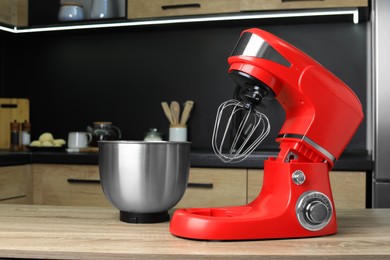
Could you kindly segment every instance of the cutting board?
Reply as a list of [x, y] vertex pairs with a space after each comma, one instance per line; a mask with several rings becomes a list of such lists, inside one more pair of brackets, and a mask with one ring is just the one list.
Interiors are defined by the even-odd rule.
[[10, 123], [15, 120], [21, 123], [25, 121], [25, 120], [30, 121], [29, 116], [29, 99], [7, 98], [0, 98], [0, 148], [10, 148]]

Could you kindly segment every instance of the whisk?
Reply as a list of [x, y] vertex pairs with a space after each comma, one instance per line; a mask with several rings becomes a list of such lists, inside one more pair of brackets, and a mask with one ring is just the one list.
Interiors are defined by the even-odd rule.
[[[265, 138], [270, 133], [270, 124], [267, 116], [246, 103], [242, 101], [232, 99], [222, 103], [217, 110], [212, 139], [212, 147], [216, 155], [225, 163], [236, 163], [245, 160]], [[229, 132], [236, 130], [234, 137], [229, 147]], [[259, 135], [256, 138], [254, 135], [255, 133]], [[236, 124], [238, 118], [240, 122]], [[257, 130], [260, 130], [259, 134]]]

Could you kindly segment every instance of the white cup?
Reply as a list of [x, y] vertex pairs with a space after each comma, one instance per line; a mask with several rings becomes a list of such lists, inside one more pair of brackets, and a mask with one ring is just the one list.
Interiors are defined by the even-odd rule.
[[169, 141], [187, 141], [187, 129], [184, 125], [184, 127], [170, 127], [169, 130]]
[[91, 133], [85, 132], [70, 132], [68, 135], [68, 147], [71, 148], [84, 148], [88, 146], [92, 139], [92, 137]]

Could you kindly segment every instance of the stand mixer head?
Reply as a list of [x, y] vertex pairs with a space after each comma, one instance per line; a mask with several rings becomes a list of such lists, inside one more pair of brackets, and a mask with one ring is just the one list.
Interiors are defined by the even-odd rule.
[[[305, 237], [329, 235], [337, 232], [336, 216], [328, 173], [356, 131], [363, 118], [362, 106], [353, 91], [339, 79], [310, 57], [293, 46], [273, 35], [260, 29], [250, 29], [243, 32], [240, 39], [228, 60], [230, 65], [229, 72], [232, 78], [242, 89], [241, 101], [233, 100], [224, 102], [218, 110], [215, 123], [212, 143], [215, 153], [225, 162], [235, 162], [243, 160], [265, 137], [269, 131], [268, 118], [255, 108], [266, 97], [275, 98], [282, 106], [287, 116], [276, 140], [280, 145], [280, 151], [275, 158], [271, 157], [264, 162], [263, 186], [258, 197], [247, 205], [230, 207], [181, 209], [175, 211], [171, 221], [170, 232], [175, 235], [186, 238], [210, 240], [240, 240]], [[232, 127], [237, 127], [237, 133], [233, 139], [231, 147], [225, 150], [227, 131]], [[244, 111], [243, 120], [236, 125], [232, 124], [234, 117]], [[259, 136], [251, 139], [256, 130], [261, 129]]]

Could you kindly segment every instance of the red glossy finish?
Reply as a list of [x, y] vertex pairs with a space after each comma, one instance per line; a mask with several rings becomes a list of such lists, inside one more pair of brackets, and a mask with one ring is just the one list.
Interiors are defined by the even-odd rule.
[[[334, 210], [330, 221], [328, 225], [319, 231], [310, 231], [302, 227], [298, 221], [296, 215], [296, 203], [301, 194], [306, 191], [313, 190], [320, 191], [333, 201], [329, 181], [327, 165], [324, 163], [302, 163], [296, 162], [286, 163], [273, 160], [265, 161], [263, 186], [259, 195], [255, 200], [247, 205], [218, 208], [200, 208], [182, 209], [176, 210], [172, 218], [170, 228], [170, 232], [177, 236], [187, 238], [205, 240], [246, 240], [265, 239], [286, 238], [307, 237], [327, 235], [333, 234], [337, 232], [336, 216]], [[300, 170], [304, 172], [306, 176], [306, 181], [301, 185], [294, 184], [291, 180], [291, 175], [296, 170]]]
[[[245, 31], [259, 36], [267, 42], [286, 59], [292, 64], [288, 67], [269, 60], [250, 56], [233, 56], [228, 59], [230, 65], [229, 72], [236, 70], [246, 73], [268, 85], [275, 93], [275, 97], [285, 110], [286, 119], [279, 133], [294, 135], [305, 136], [330, 153], [337, 160], [357, 129], [363, 119], [362, 107], [359, 100], [351, 89], [333, 74], [310, 57], [290, 44], [265, 31], [258, 29], [251, 29]], [[280, 159], [285, 160], [290, 151], [304, 156], [294, 149], [293, 140], [286, 140], [290, 146], [283, 144], [286, 138], [278, 138], [277, 141], [281, 143]], [[329, 167], [333, 168], [333, 160], [309, 144], [305, 143], [308, 148], [322, 157], [322, 161], [329, 163]], [[302, 161], [312, 161], [303, 156], [299, 156]]]
[[[280, 131], [280, 137], [276, 139], [280, 144], [280, 151], [277, 158], [271, 158], [265, 161], [263, 185], [259, 196], [252, 202], [247, 205], [230, 207], [181, 209], [176, 211], [171, 219], [170, 232], [174, 235], [186, 238], [205, 240], [242, 240], [288, 238], [320, 236], [333, 234], [337, 232], [337, 227], [335, 211], [329, 179], [329, 171], [347, 145], [357, 129], [363, 118], [362, 106], [353, 91], [339, 79], [310, 57], [286, 42], [267, 32], [257, 29], [251, 29], [245, 31], [259, 36], [269, 44], [292, 65], [286, 66], [266, 59], [244, 55], [230, 57], [228, 61], [230, 65], [229, 72], [238, 71], [249, 75], [266, 84], [274, 93], [276, 98], [286, 112], [286, 120]], [[299, 222], [297, 215], [297, 206], [300, 200], [300, 196], [311, 191], [318, 192], [326, 196], [332, 206], [331, 217], [329, 222], [318, 230], [313, 231], [302, 226]], [[304, 172], [306, 179], [300, 186], [293, 182], [292, 175], [297, 170]]]

